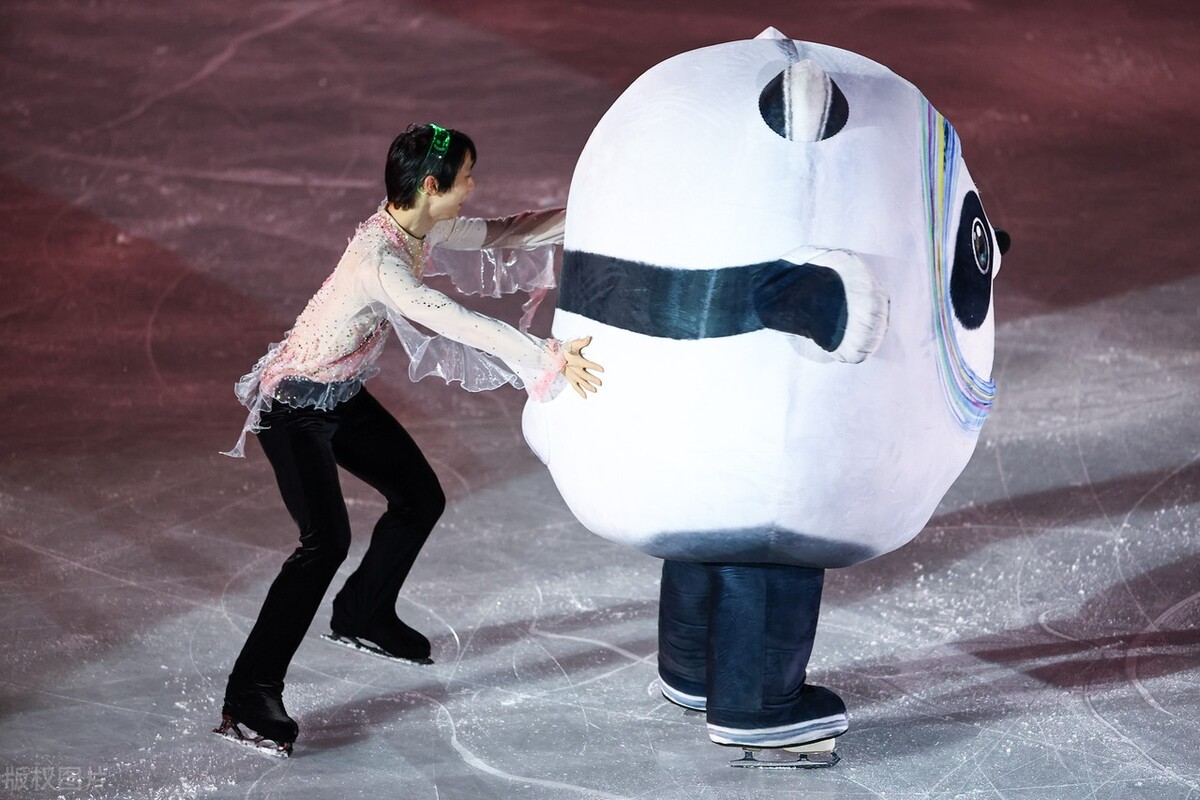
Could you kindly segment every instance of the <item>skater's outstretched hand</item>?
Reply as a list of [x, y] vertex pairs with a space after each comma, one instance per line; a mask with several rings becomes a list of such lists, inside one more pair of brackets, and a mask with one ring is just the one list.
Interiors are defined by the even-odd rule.
[[582, 355], [582, 350], [591, 343], [592, 337], [588, 336], [566, 342], [564, 348], [564, 354], [566, 361], [563, 368], [563, 372], [567, 379], [578, 394], [585, 399], [588, 392], [595, 393], [602, 384], [600, 378], [588, 371], [604, 372], [603, 366], [589, 360]]

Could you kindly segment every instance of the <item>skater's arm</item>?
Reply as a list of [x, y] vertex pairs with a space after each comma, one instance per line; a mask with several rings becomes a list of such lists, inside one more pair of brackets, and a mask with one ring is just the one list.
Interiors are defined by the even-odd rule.
[[[519, 375], [527, 387], [549, 387], [560, 372], [581, 397], [596, 392], [602, 382], [593, 372], [603, 372], [602, 367], [583, 356], [582, 351], [590, 341], [590, 336], [563, 344], [553, 339], [541, 339], [488, 316], [466, 309], [443, 294], [426, 286], [413, 276], [409, 268], [398, 261], [385, 258], [379, 268], [380, 301], [403, 316], [449, 338], [498, 357]], [[536, 389], [530, 393], [539, 398], [544, 392]]]
[[410, 268], [399, 260], [385, 255], [379, 264], [374, 282], [369, 281], [368, 292], [376, 300], [402, 316], [448, 338], [498, 357], [523, 379], [527, 386], [549, 386], [560, 372], [581, 396], [596, 390], [601, 381], [588, 370], [603, 371], [600, 367], [584, 358], [580, 350], [591, 340], [577, 340], [563, 344], [553, 339], [544, 339], [522, 332], [503, 322], [463, 307], [442, 293], [428, 287], [413, 275]]
[[438, 246], [454, 250], [472, 250], [497, 248], [520, 249], [531, 249], [545, 245], [562, 244], [565, 227], [566, 208], [558, 208], [524, 212], [508, 217], [488, 219], [462, 217], [438, 223], [432, 233]]
[[374, 298], [401, 315], [437, 333], [498, 357], [511, 367], [534, 368], [557, 368], [558, 359], [553, 355], [545, 340], [522, 332], [503, 322], [463, 307], [442, 293], [423, 284], [406, 265], [397, 260], [384, 257], [378, 268], [378, 292]]

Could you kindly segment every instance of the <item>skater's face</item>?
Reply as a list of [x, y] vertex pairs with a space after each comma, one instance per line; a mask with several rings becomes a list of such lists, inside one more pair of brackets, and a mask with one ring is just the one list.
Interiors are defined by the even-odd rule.
[[472, 173], [474, 160], [468, 152], [458, 171], [450, 188], [443, 191], [429, 191], [429, 211], [434, 220], [441, 220], [452, 219], [459, 216], [461, 208], [470, 194], [474, 191], [475, 183]]

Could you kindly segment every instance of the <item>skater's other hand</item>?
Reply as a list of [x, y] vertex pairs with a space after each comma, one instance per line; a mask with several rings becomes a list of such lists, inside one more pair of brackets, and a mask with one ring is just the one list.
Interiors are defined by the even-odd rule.
[[602, 384], [601, 378], [588, 371], [604, 372], [603, 366], [589, 360], [583, 356], [582, 350], [591, 343], [592, 337], [588, 336], [566, 342], [564, 348], [564, 354], [566, 362], [563, 368], [563, 373], [571, 385], [580, 396], [586, 399], [588, 392], [595, 393]]

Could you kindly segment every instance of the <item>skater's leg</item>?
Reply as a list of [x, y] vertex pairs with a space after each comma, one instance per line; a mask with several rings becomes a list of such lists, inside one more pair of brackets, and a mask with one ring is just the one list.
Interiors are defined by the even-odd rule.
[[374, 527], [369, 547], [362, 561], [335, 598], [332, 626], [335, 632], [367, 638], [394, 654], [416, 660], [429, 657], [429, 641], [396, 619], [395, 606], [400, 589], [431, 530], [445, 509], [445, 497], [435, 474], [410, 435], [365, 389], [347, 403], [347, 414], [332, 442], [334, 455], [341, 466], [383, 494], [388, 506]]
[[663, 695], [670, 701], [689, 709], [703, 711], [706, 703], [706, 666], [711, 586], [708, 570], [701, 564], [665, 560], [663, 566], [660, 595], [658, 637], [659, 641], [658, 659], [660, 684]]
[[[287, 729], [280, 699], [287, 668], [314, 617], [326, 589], [347, 553], [350, 539], [349, 523], [329, 442], [337, 423], [335, 412], [280, 409], [263, 416], [266, 427], [257, 436], [275, 472], [284, 503], [300, 529], [300, 545], [285, 561], [270, 589], [231, 674], [226, 694], [227, 709], [244, 711], [248, 717], [254, 714], [283, 715], [278, 724]], [[274, 739], [278, 737], [256, 727], [257, 731]]]
[[781, 565], [708, 565], [713, 584], [708, 661], [709, 672], [707, 714], [710, 738], [717, 743], [776, 747], [799, 744], [842, 734], [848, 726], [844, 705], [836, 695], [825, 688], [805, 684], [806, 670], [816, 631], [824, 573], [821, 569]]

